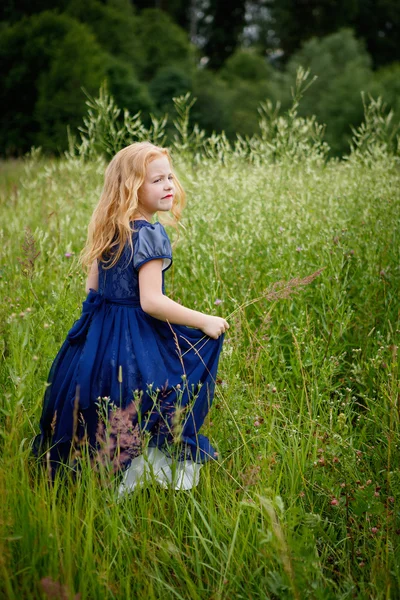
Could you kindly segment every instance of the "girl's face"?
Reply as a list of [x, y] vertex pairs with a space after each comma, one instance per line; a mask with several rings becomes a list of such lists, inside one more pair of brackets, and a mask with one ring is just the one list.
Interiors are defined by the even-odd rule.
[[147, 167], [145, 179], [138, 191], [138, 208], [142, 216], [149, 221], [157, 211], [169, 211], [172, 207], [174, 198], [175, 190], [170, 164], [166, 156], [162, 156], [151, 161]]

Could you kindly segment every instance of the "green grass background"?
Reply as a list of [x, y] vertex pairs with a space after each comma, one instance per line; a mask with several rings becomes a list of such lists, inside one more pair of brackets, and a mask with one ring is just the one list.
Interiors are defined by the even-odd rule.
[[[218, 450], [220, 461], [203, 467], [199, 487], [186, 493], [163, 489], [152, 483], [117, 503], [115, 478], [85, 469], [78, 481], [57, 481], [52, 488], [30, 453], [30, 444], [37, 430], [48, 370], [70, 326], [80, 313], [85, 279], [76, 260], [85, 240], [88, 221], [100, 194], [106, 162], [101, 158], [42, 159], [36, 152], [22, 161], [1, 163], [0, 288], [0, 444], [0, 595], [9, 599], [53, 598], [110, 599], [158, 598], [199, 599], [265, 599], [400, 598], [399, 555], [400, 528], [399, 409], [400, 170], [397, 158], [384, 154], [375, 158], [355, 156], [344, 162], [314, 160], [250, 161], [228, 153], [220, 160], [202, 158], [194, 162], [187, 154], [175, 152], [175, 163], [188, 197], [172, 267], [165, 280], [168, 295], [192, 308], [225, 316], [235, 311], [221, 357], [215, 401], [203, 430]], [[243, 305], [261, 296], [277, 281], [302, 278], [324, 267], [317, 279], [286, 299]], [[26, 260], [23, 246], [26, 226], [32, 231], [37, 255], [30, 275], [18, 259]]]

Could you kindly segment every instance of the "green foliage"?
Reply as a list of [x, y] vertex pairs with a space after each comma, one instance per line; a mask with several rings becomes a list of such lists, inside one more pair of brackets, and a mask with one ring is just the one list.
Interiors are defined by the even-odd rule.
[[80, 123], [85, 99], [81, 87], [85, 87], [89, 93], [97, 90], [104, 77], [104, 70], [105, 56], [94, 42], [92, 35], [81, 24], [74, 24], [59, 43], [52, 54], [51, 63], [48, 70], [43, 72], [39, 78], [38, 85], [38, 99], [34, 110], [35, 118], [40, 128], [37, 138], [37, 143], [47, 149], [56, 150], [65, 148], [65, 134], [66, 124], [75, 129]]
[[185, 94], [192, 89], [192, 81], [191, 74], [179, 67], [175, 66], [169, 66], [159, 69], [149, 85], [149, 90], [152, 97], [158, 110], [163, 113], [169, 113], [174, 107], [173, 102], [173, 98]]
[[131, 115], [127, 109], [123, 111], [117, 107], [113, 98], [109, 95], [106, 86], [102, 86], [98, 99], [89, 96], [86, 103], [88, 107], [88, 114], [83, 120], [83, 126], [79, 128], [81, 141], [77, 142], [74, 137], [70, 136], [69, 156], [78, 155], [85, 158], [92, 158], [102, 154], [110, 158], [123, 147], [135, 141], [143, 141], [148, 140], [162, 146], [165, 142], [166, 118], [157, 119], [152, 115], [150, 127], [146, 127], [143, 123], [139, 113]]
[[[158, 131], [161, 122], [160, 136], [169, 135], [169, 142], [181, 152], [190, 153], [197, 162], [203, 153], [217, 161], [224, 161], [234, 148], [235, 155], [242, 157], [247, 156], [251, 161], [264, 162], [283, 162], [289, 160], [295, 163], [306, 159], [310, 161], [324, 161], [329, 149], [323, 139], [324, 127], [318, 124], [315, 117], [305, 118], [298, 116], [299, 101], [304, 93], [313, 81], [307, 83], [308, 73], [300, 67], [297, 73], [292, 105], [285, 115], [279, 115], [279, 104], [275, 108], [270, 100], [260, 104], [257, 126], [259, 131], [246, 137], [239, 135], [234, 140], [229, 140], [224, 132], [206, 137], [206, 131], [197, 123], [193, 123], [192, 107], [196, 105], [197, 98], [191, 98], [190, 91], [184, 95], [173, 99], [177, 117], [168, 127], [168, 116], [160, 121], [152, 117], [153, 125], [149, 130], [145, 127], [139, 114], [132, 116], [125, 110], [122, 123], [120, 111], [106, 89], [102, 88], [99, 99], [90, 99], [88, 116], [84, 120], [85, 126], [82, 130], [82, 146], [77, 146], [76, 151], [84, 156], [89, 156], [105, 150], [108, 155], [112, 155], [126, 144], [137, 140], [146, 139], [142, 136], [148, 135], [153, 139], [154, 131]], [[171, 135], [171, 126], [176, 133]]]
[[310, 72], [304, 71], [301, 67], [297, 69], [295, 86], [292, 92], [292, 105], [285, 115], [280, 115], [280, 104], [275, 105], [269, 100], [260, 104], [259, 112], [261, 117], [259, 122], [260, 134], [253, 136], [248, 141], [251, 159], [261, 161], [270, 160], [278, 162], [290, 160], [294, 163], [305, 160], [323, 162], [328, 154], [329, 147], [324, 140], [324, 126], [319, 124], [314, 116], [305, 118], [298, 116], [300, 101], [307, 89], [314, 83], [314, 79], [307, 83]]
[[147, 9], [142, 12], [139, 19], [136, 22], [136, 29], [131, 34], [136, 37], [141, 49], [144, 59], [143, 67], [139, 67], [139, 74], [144, 81], [150, 81], [159, 69], [170, 66], [175, 65], [190, 71], [193, 69], [194, 65], [195, 50], [188, 40], [186, 33], [172, 21], [172, 19], [163, 11], [156, 9]]
[[372, 93], [375, 97], [381, 96], [382, 98], [394, 112], [394, 119], [400, 122], [400, 62], [395, 62], [392, 64], [381, 68], [374, 73], [374, 79], [371, 87]]
[[299, 64], [310, 71], [312, 76], [317, 76], [317, 80], [304, 98], [299, 111], [301, 115], [306, 116], [316, 115], [317, 120], [327, 125], [326, 139], [334, 154], [340, 154], [348, 149], [351, 135], [350, 126], [357, 126], [362, 121], [363, 109], [360, 92], [370, 90], [372, 75], [370, 58], [364, 48], [362, 43], [358, 41], [350, 30], [343, 30], [322, 39], [314, 38], [304, 44], [303, 48], [292, 57], [288, 64], [287, 71], [283, 78], [287, 88], [293, 83]]
[[226, 83], [214, 73], [204, 69], [195, 72], [193, 80], [193, 93], [197, 100], [192, 112], [192, 120], [196, 123], [209, 134], [215, 131], [219, 132], [231, 128], [232, 121], [229, 109], [230, 91]]
[[304, 4], [294, 0], [281, 0], [269, 2], [263, 31], [268, 27], [273, 28], [279, 47], [284, 49], [287, 59], [293, 54], [306, 42], [314, 37], [321, 38], [336, 32], [341, 28], [348, 27], [353, 29], [358, 39], [363, 39], [376, 67], [400, 60], [400, 39], [399, 35], [400, 17], [397, 0], [376, 0], [372, 3], [364, 0], [326, 0], [322, 2], [318, 0], [312, 0]]
[[144, 57], [139, 38], [136, 34], [138, 26], [138, 18], [134, 14], [130, 3], [104, 3], [97, 0], [88, 0], [83, 3], [79, 0], [70, 0], [67, 9], [67, 14], [86, 25], [90, 28], [99, 44], [103, 49], [113, 56], [128, 63], [137, 75], [144, 67]]
[[0, 92], [0, 104], [3, 117], [0, 132], [0, 143], [4, 152], [27, 151], [34, 143], [38, 144], [39, 139], [45, 149], [54, 151], [65, 145], [65, 129], [68, 124], [75, 128], [79, 123], [85, 106], [84, 95], [80, 88], [84, 86], [88, 91], [93, 93], [98, 89], [105, 74], [103, 52], [85, 26], [64, 15], [59, 15], [49, 12], [44, 12], [25, 19], [0, 31], [0, 69], [5, 73], [4, 82]]
[[222, 78], [232, 84], [238, 80], [244, 80], [256, 83], [264, 83], [273, 77], [273, 68], [267, 63], [266, 58], [261, 56], [252, 50], [239, 49], [232, 55], [228, 58], [220, 72]]
[[118, 106], [132, 113], [143, 111], [145, 115], [144, 119], [149, 120], [147, 115], [154, 109], [154, 103], [151, 97], [147, 86], [138, 80], [134, 70], [130, 64], [124, 61], [109, 55], [105, 63], [106, 77], [110, 91]]
[[241, 0], [231, 0], [228, 5], [217, 0], [209, 0], [206, 10], [200, 5], [200, 13], [203, 17], [200, 27], [200, 32], [204, 35], [206, 42], [203, 50], [205, 55], [209, 58], [208, 66], [212, 69], [219, 69], [230, 55], [232, 55], [238, 45], [240, 36], [245, 22], [246, 3]]
[[[223, 134], [232, 145], [236, 139], [261, 135], [257, 107], [281, 105], [286, 112], [292, 104], [291, 92], [299, 65], [319, 77], [296, 111], [301, 119], [327, 124], [325, 135], [332, 156], [342, 156], [349, 152], [352, 128], [358, 128], [363, 118], [362, 92], [381, 97], [393, 111], [392, 126], [400, 118], [398, 65], [394, 63], [373, 73], [371, 63], [381, 64], [398, 58], [400, 36], [395, 35], [398, 19], [393, 0], [379, 0], [372, 14], [368, 4], [356, 0], [339, 7], [331, 0], [322, 5], [297, 6], [292, 0], [246, 3], [246, 20], [243, 1], [231, 4], [227, 15], [226, 6], [217, 2], [186, 4], [179, 0], [167, 3], [153, 3], [159, 8], [149, 8], [145, 2], [132, 3], [128, 0], [72, 0], [31, 2], [7, 0], [0, 11], [0, 66], [4, 74], [0, 97], [0, 107], [3, 117], [0, 127], [0, 142], [2, 155], [18, 155], [39, 144], [47, 153], [65, 150], [67, 143], [67, 128], [74, 131], [85, 111], [83, 88], [93, 97], [104, 80], [118, 107], [128, 110], [131, 115], [140, 111], [143, 124], [150, 128], [153, 113], [159, 118], [174, 111], [174, 99], [190, 91], [197, 100], [191, 112], [191, 127], [195, 124], [209, 136]], [[285, 48], [284, 66], [272, 56], [272, 63], [266, 59], [274, 48]], [[164, 129], [168, 140], [174, 140], [174, 128], [171, 118]], [[201, 53], [189, 40], [189, 36], [202, 46]], [[340, 26], [353, 27], [331, 33]], [[202, 53], [210, 59], [208, 63], [200, 58]]]
[[226, 102], [229, 119], [224, 129], [229, 139], [235, 139], [237, 132], [241, 135], [251, 135], [259, 132], [257, 109], [260, 103], [266, 99], [277, 100], [278, 92], [274, 79], [274, 73], [272, 68], [263, 57], [250, 50], [237, 50], [226, 62], [220, 73], [221, 79], [227, 83]]
[[8, 23], [14, 23], [22, 19], [27, 16], [31, 16], [35, 14], [56, 9], [60, 11], [64, 11], [69, 1], [70, 0], [37, 0], [33, 2], [30, 0], [4, 0], [0, 6], [0, 21], [5, 21]]
[[400, 122], [393, 124], [393, 111], [387, 111], [387, 108], [380, 97], [376, 100], [370, 97], [367, 104], [363, 94], [364, 114], [364, 120], [358, 128], [353, 130], [353, 137], [351, 145], [351, 154], [346, 158], [352, 161], [356, 160], [371, 166], [375, 161], [383, 158], [388, 155], [399, 154], [400, 148]]

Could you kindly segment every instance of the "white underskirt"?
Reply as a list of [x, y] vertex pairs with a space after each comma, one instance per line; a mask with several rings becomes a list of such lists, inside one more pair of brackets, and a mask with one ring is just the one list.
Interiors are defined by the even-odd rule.
[[123, 480], [119, 486], [118, 495], [120, 498], [126, 494], [130, 493], [138, 486], [155, 480], [164, 488], [171, 486], [176, 490], [188, 490], [198, 486], [200, 470], [203, 465], [189, 460], [181, 461], [175, 461], [167, 456], [156, 447], [149, 447], [143, 454], [133, 459], [129, 467], [124, 473]]

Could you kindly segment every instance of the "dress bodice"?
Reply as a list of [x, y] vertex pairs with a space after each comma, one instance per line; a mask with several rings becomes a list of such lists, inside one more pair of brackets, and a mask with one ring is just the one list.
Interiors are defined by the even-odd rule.
[[157, 258], [163, 259], [162, 284], [162, 292], [165, 293], [164, 284], [164, 271], [172, 264], [172, 252], [170, 242], [164, 227], [159, 223], [152, 224], [143, 220], [136, 220], [134, 224], [132, 235], [133, 257], [131, 246], [127, 243], [117, 263], [110, 268], [105, 268], [104, 262], [99, 261], [99, 284], [98, 291], [108, 299], [123, 300], [135, 302], [140, 302], [139, 287], [139, 269], [144, 263]]

